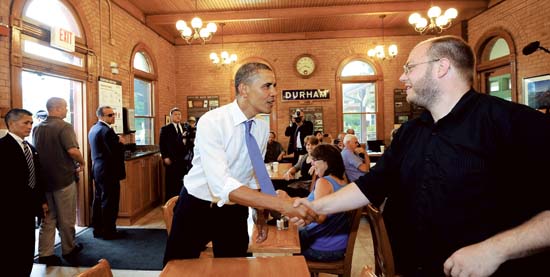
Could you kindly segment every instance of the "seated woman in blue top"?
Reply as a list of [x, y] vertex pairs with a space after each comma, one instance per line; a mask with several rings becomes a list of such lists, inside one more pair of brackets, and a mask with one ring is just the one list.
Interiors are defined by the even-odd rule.
[[[346, 249], [351, 223], [351, 218], [347, 212], [327, 215], [320, 215], [316, 221], [300, 229], [300, 239], [302, 254], [307, 260], [318, 261], [333, 261], [343, 259]], [[320, 144], [310, 154], [313, 160], [312, 165], [318, 177], [314, 188], [307, 198], [311, 201], [335, 192], [347, 184], [347, 180], [345, 176], [345, 169], [339, 149], [332, 145], [328, 144]], [[279, 194], [284, 192], [278, 191]]]

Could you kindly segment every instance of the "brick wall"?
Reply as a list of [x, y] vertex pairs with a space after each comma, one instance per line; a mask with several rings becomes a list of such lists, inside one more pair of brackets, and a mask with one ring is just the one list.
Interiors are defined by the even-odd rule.
[[[221, 45], [173, 46], [112, 3], [112, 45], [109, 38], [109, 8], [105, 1], [84, 0], [80, 1], [70, 0], [80, 13], [81, 20], [89, 27], [88, 39], [95, 54], [94, 61], [97, 66], [91, 70], [95, 81], [88, 83], [87, 90], [95, 96], [97, 92], [95, 83], [98, 75], [122, 81], [123, 88], [123, 105], [133, 107], [133, 100], [131, 66], [131, 55], [135, 44], [144, 43], [151, 51], [151, 56], [156, 62], [158, 80], [155, 84], [156, 100], [157, 130], [171, 107], [178, 106], [186, 112], [186, 95], [218, 95], [222, 105], [232, 101], [231, 80], [236, 67], [221, 70], [210, 64], [209, 53], [221, 51]], [[353, 39], [337, 39], [226, 44], [225, 49], [238, 55], [240, 60], [253, 57], [265, 59], [273, 65], [277, 78], [279, 91], [284, 89], [327, 88], [331, 90], [331, 100], [306, 102], [282, 102], [279, 97], [273, 114], [277, 124], [275, 130], [285, 146], [286, 140], [283, 134], [288, 121], [288, 108], [306, 105], [323, 106], [325, 130], [334, 136], [337, 132], [337, 122], [342, 119], [336, 113], [336, 73], [344, 60], [351, 57], [365, 54], [381, 38], [358, 38]], [[469, 22], [468, 33], [470, 45], [476, 45], [482, 35], [493, 28], [503, 28], [511, 34], [518, 52], [528, 43], [539, 39], [544, 47], [550, 47], [550, 23], [547, 19], [550, 8], [550, 2], [542, 0], [505, 0], [494, 4], [488, 11], [474, 18]], [[395, 60], [380, 62], [384, 80], [383, 85], [384, 137], [387, 141], [393, 125], [393, 89], [402, 87], [398, 79], [409, 52], [415, 44], [428, 37], [418, 35], [405, 37], [385, 37], [385, 43], [398, 43], [399, 53]], [[539, 51], [529, 56], [517, 55], [518, 88], [521, 92], [521, 80], [526, 77], [549, 73], [550, 55]], [[9, 61], [9, 37], [0, 37], [0, 108], [11, 108]], [[311, 54], [318, 60], [318, 69], [310, 79], [302, 79], [295, 75], [293, 63], [296, 57], [304, 53]], [[7, 23], [11, 0], [0, 0], [0, 15]], [[111, 75], [109, 65], [111, 61], [118, 62], [120, 74]], [[93, 114], [94, 107], [88, 106], [89, 121], [95, 121]], [[453, 29], [445, 33], [459, 34], [459, 30]]]
[[[96, 121], [95, 114], [97, 99], [97, 77], [100, 76], [121, 81], [123, 93], [123, 107], [133, 107], [133, 80], [131, 70], [131, 57], [134, 47], [139, 43], [145, 44], [151, 51], [150, 56], [156, 61], [156, 71], [158, 78], [155, 84], [156, 103], [155, 114], [162, 115], [168, 113], [169, 108], [176, 102], [175, 75], [175, 47], [152, 31], [143, 24], [116, 5], [112, 4], [111, 12], [112, 20], [112, 37], [109, 36], [109, 7], [106, 1], [84, 0], [79, 1], [74, 0], [70, 1], [78, 13], [83, 25], [88, 26], [87, 40], [91, 49], [94, 53], [92, 60], [94, 67], [90, 69], [91, 81], [87, 83], [86, 91], [87, 95], [92, 95], [88, 98], [87, 113], [89, 123]], [[0, 37], [0, 107], [11, 107], [10, 94], [9, 56], [9, 40], [5, 37]], [[0, 0], [0, 14], [4, 19], [8, 18], [10, 6], [10, 0]], [[119, 64], [119, 75], [113, 75], [109, 66], [111, 61]], [[158, 116], [155, 129], [159, 129], [164, 123], [164, 116]]]
[[[289, 41], [225, 44], [224, 49], [232, 53], [236, 53], [241, 61], [245, 59], [256, 57], [262, 58], [272, 65], [276, 74], [278, 94], [276, 106], [272, 114], [277, 123], [276, 132], [279, 140], [286, 147], [288, 139], [284, 137], [284, 131], [289, 121], [289, 108], [307, 105], [323, 107], [324, 119], [324, 130], [335, 137], [340, 130], [337, 130], [337, 122], [342, 118], [336, 114], [337, 72], [347, 58], [361, 56], [366, 57], [366, 53], [376, 42], [381, 42], [381, 38], [359, 38], [355, 39], [345, 39], [305, 40]], [[221, 104], [227, 104], [235, 98], [230, 89], [233, 85], [231, 81], [238, 65], [225, 70], [219, 69], [209, 61], [209, 52], [221, 52], [221, 45], [207, 45], [178, 46], [176, 50], [177, 67], [176, 76], [176, 84], [178, 88], [178, 103], [185, 101], [186, 95], [219, 95]], [[393, 111], [393, 89], [403, 87], [398, 79], [402, 72], [402, 65], [406, 62], [410, 49], [427, 36], [410, 36], [408, 37], [385, 37], [386, 44], [397, 43], [399, 50], [398, 56], [394, 60], [374, 61], [382, 67], [384, 103], [382, 108], [384, 112], [384, 136], [387, 140], [394, 124]], [[317, 88], [330, 89], [331, 95], [330, 100], [303, 102], [290, 101], [281, 102], [281, 91], [287, 89], [309, 89]], [[317, 62], [316, 72], [308, 79], [303, 79], [297, 76], [294, 70], [294, 62], [297, 56], [305, 53], [313, 55]]]

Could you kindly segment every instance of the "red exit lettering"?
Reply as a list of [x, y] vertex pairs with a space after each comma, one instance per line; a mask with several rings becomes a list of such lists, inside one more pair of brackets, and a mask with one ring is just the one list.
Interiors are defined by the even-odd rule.
[[66, 43], [71, 44], [72, 44], [73, 38], [73, 33], [69, 31], [62, 29], [60, 29], [59, 34], [59, 40]]

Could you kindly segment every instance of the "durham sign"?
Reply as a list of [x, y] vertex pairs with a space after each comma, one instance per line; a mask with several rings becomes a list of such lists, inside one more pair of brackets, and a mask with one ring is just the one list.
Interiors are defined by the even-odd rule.
[[330, 99], [330, 96], [329, 89], [304, 89], [300, 90], [282, 90], [282, 101], [297, 100], [325, 100]]

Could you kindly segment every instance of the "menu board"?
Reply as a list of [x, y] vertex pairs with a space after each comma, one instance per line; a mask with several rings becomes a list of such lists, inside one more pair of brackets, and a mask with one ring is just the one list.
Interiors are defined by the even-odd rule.
[[323, 111], [321, 106], [318, 107], [296, 107], [290, 108], [289, 115], [289, 121], [291, 121], [291, 115], [295, 114], [296, 110], [299, 109], [304, 115], [304, 120], [312, 121], [314, 129], [312, 130], [316, 131], [318, 130], [323, 131], [324, 128], [323, 123]]
[[104, 78], [105, 77], [99, 77], [98, 86], [99, 106], [110, 106], [113, 110], [115, 114], [115, 122], [113, 125], [114, 132], [118, 134], [123, 134], [123, 117], [122, 94], [122, 86], [120, 81], [113, 80]]
[[219, 107], [219, 96], [187, 96], [188, 118], [194, 116], [198, 120], [202, 115], [208, 111]]

